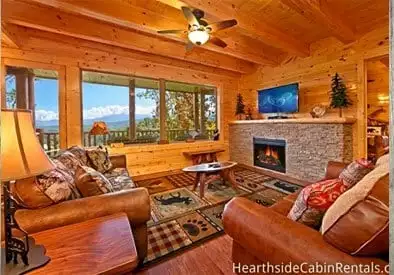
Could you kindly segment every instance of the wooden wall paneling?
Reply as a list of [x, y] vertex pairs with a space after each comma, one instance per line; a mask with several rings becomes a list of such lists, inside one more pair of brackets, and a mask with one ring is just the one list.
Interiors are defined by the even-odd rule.
[[164, 79], [160, 79], [159, 82], [159, 90], [160, 96], [159, 94], [160, 106], [160, 142], [166, 143], [167, 139], [168, 141], [167, 132], [166, 113], [166, 83]]
[[183, 142], [168, 144], [154, 144], [132, 145], [121, 148], [109, 148], [110, 154], [126, 154], [128, 169], [133, 176], [162, 172], [169, 171], [167, 172], [177, 171], [187, 166], [192, 165], [192, 161], [184, 156], [182, 152], [189, 151], [196, 151], [214, 149], [225, 149], [226, 151], [218, 155], [219, 159], [223, 161], [229, 159], [228, 150], [228, 144], [223, 142], [199, 141], [200, 142], [190, 143]]
[[[65, 76], [66, 78], [65, 66], [56, 64], [49, 59], [51, 58], [42, 58], [47, 55], [40, 55], [33, 58], [29, 58], [23, 59], [23, 54], [20, 54], [20, 50], [16, 49], [11, 49], [11, 51], [16, 50], [18, 54], [8, 55], [6, 53], [9, 48], [2, 48], [2, 64], [4, 67], [8, 66], [28, 68], [37, 69], [41, 69], [57, 71], [58, 75], [59, 95], [59, 124], [60, 140], [59, 142], [60, 148], [65, 148], [67, 143], [66, 110], [66, 86]], [[48, 63], [43, 63], [46, 61]]]
[[[192, 52], [186, 52], [185, 44], [164, 39], [119, 27], [101, 23], [95, 20], [63, 12], [50, 8], [34, 5], [13, 0], [3, 0], [3, 19], [10, 23], [22, 26], [55, 33], [67, 35], [74, 37], [97, 42], [150, 53], [154, 52], [158, 54], [174, 58], [221, 68], [237, 72], [250, 72], [254, 67], [253, 63], [215, 52], [209, 51], [201, 47], [196, 47]], [[25, 10], [29, 10], [28, 14]]]
[[1, 77], [0, 82], [0, 94], [1, 108], [6, 108], [6, 83], [5, 79], [6, 75], [6, 67], [3, 59], [1, 59], [0, 76]]
[[[183, 60], [173, 59], [168, 57], [126, 49], [119, 47], [80, 39], [52, 33], [21, 27], [14, 25], [10, 25], [19, 36], [29, 37], [23, 45], [23, 51], [10, 48], [4, 48], [3, 54], [9, 57], [20, 58], [24, 55], [24, 59], [30, 59], [35, 58], [42, 62], [60, 64], [66, 64], [80, 66], [79, 62], [89, 67], [89, 62], [106, 62], [114, 65], [127, 59], [128, 62], [137, 63], [133, 67], [137, 70], [150, 70], [154, 65], [158, 65], [173, 69], [182, 70], [185, 75], [198, 72], [202, 75], [208, 74], [215, 75], [215, 79], [232, 78], [241, 77], [240, 73], [216, 67], [211, 67], [203, 64], [191, 63]], [[168, 78], [164, 74], [162, 78]]]
[[333, 35], [337, 38], [344, 43], [349, 43], [355, 41], [357, 38], [353, 30], [337, 15], [336, 11], [333, 11], [331, 7], [328, 7], [327, 0], [321, 1], [295, 0], [280, 0], [284, 3], [313, 22], [325, 28]]
[[358, 84], [357, 95], [357, 100], [356, 104], [357, 108], [356, 113], [357, 122], [356, 127], [357, 127], [356, 132], [356, 139], [358, 145], [356, 149], [355, 156], [356, 158], [367, 157], [367, 72], [366, 63], [364, 59], [360, 59], [357, 65]]
[[[66, 115], [60, 117], [66, 119], [64, 123], [67, 133], [66, 145], [82, 144], [81, 90], [77, 80], [80, 76], [78, 70], [88, 70], [117, 73], [143, 77], [162, 78], [169, 80], [213, 86], [217, 87], [218, 94], [219, 124], [221, 135], [221, 141], [217, 142], [209, 141], [200, 141], [190, 144], [184, 142], [161, 145], [129, 145], [122, 148], [111, 148], [111, 153], [126, 154], [131, 175], [141, 175], [180, 169], [191, 164], [191, 161], [185, 158], [181, 152], [188, 150], [204, 150], [212, 148], [223, 148], [227, 151], [218, 157], [222, 160], [228, 160], [228, 132], [228, 122], [234, 119], [235, 95], [238, 89], [239, 74], [219, 69], [212, 68], [208, 71], [200, 65], [193, 63], [182, 63], [180, 67], [177, 60], [172, 63], [163, 64], [161, 56], [157, 64], [154, 56], [150, 62], [148, 53], [145, 61], [142, 56], [126, 49], [73, 38], [66, 39], [63, 44], [63, 37], [55, 35], [52, 40], [46, 34], [42, 36], [30, 36], [23, 49], [3, 48], [3, 54], [9, 59], [32, 64], [42, 64], [51, 63], [54, 68], [64, 68], [64, 93], [60, 93], [66, 98], [64, 107]], [[61, 73], [59, 73], [59, 81], [61, 81]], [[27, 32], [31, 34], [36, 32]]]
[[66, 78], [66, 67], [64, 66], [59, 66], [58, 71], [57, 69], [58, 74], [59, 96], [59, 133], [61, 133], [59, 138], [60, 138], [59, 144], [61, 149], [63, 149], [67, 148], [68, 129], [67, 124], [67, 99]]
[[35, 126], [35, 99], [34, 80], [34, 75], [32, 72], [28, 72], [28, 89], [27, 87], [28, 93], [28, 107], [32, 112], [32, 117], [33, 123]]
[[366, 61], [368, 82], [367, 85], [367, 92], [368, 118], [371, 114], [373, 118], [388, 122], [389, 120], [389, 63], [386, 64], [380, 61], [383, 60], [388, 60], [388, 55], [383, 58], [375, 60], [370, 60]]
[[235, 18], [238, 22], [238, 27], [242, 29], [245, 35], [260, 39], [265, 43], [280, 49], [286, 52], [289, 52], [295, 55], [304, 57], [309, 55], [309, 46], [299, 40], [293, 37], [288, 33], [284, 33], [270, 25], [247, 14], [238, 12], [238, 8], [236, 4], [228, 5], [220, 1], [202, 0], [183, 0], [183, 2], [193, 7], [202, 9], [209, 14], [222, 19]]
[[[364, 93], [365, 89], [361, 84], [367, 79], [364, 75], [365, 69], [358, 70], [362, 61], [371, 58], [376, 58], [387, 55], [389, 49], [388, 30], [386, 26], [368, 33], [360, 38], [357, 42], [347, 45], [342, 45], [339, 41], [331, 39], [326, 39], [311, 46], [312, 52], [312, 56], [302, 59], [298, 58], [292, 59], [288, 62], [277, 67], [271, 68], [263, 66], [259, 67], [254, 73], [243, 76], [240, 80], [239, 89], [244, 97], [245, 103], [254, 105], [254, 116], [260, 116], [257, 112], [257, 94], [255, 90], [288, 84], [294, 82], [300, 82], [300, 113], [295, 114], [296, 117], [310, 117], [309, 113], [312, 106], [319, 103], [329, 105], [329, 94], [332, 75], [337, 72], [343, 77], [348, 89], [348, 94], [355, 104], [344, 110], [344, 116], [358, 118], [354, 131], [354, 146], [353, 150], [355, 156], [363, 156], [365, 152], [364, 132], [365, 126], [364, 122], [366, 109]], [[338, 116], [338, 110], [328, 110], [327, 116]]]
[[81, 72], [80, 68], [71, 66], [66, 66], [66, 101], [67, 133], [67, 147], [75, 145], [82, 145], [83, 128], [82, 121], [82, 102], [81, 79]]
[[135, 79], [131, 79], [129, 82], [129, 136], [130, 140], [134, 140], [136, 137], [136, 127], [135, 108]]
[[[184, 36], [172, 35], [158, 35], [157, 30], [174, 29], [185, 29], [187, 25], [186, 21], [181, 11], [175, 8], [159, 2], [155, 0], [146, 0], [140, 3], [136, 1], [116, 1], [116, 3], [104, 1], [97, 1], [93, 6], [91, 1], [84, 1], [64, 0], [60, 1], [54, 0], [32, 0], [38, 4], [54, 7], [63, 11], [87, 17], [107, 23], [114, 24], [123, 27], [140, 31], [156, 36], [160, 36], [167, 39], [178, 41], [186, 44], [188, 39]], [[260, 48], [253, 44], [255, 40], [251, 38], [247, 39], [242, 35], [232, 32], [231, 36], [226, 38], [227, 46], [224, 52], [222, 48], [209, 44], [204, 45], [205, 49], [223, 54], [229, 55], [255, 63], [264, 64], [277, 65], [278, 61], [275, 55], [270, 53], [265, 50], [261, 51]]]
[[16, 95], [16, 108], [21, 109], [28, 109], [28, 105], [29, 101], [28, 96], [29, 95], [28, 88], [28, 74], [27, 69], [23, 68], [18, 68], [15, 73], [15, 77]]

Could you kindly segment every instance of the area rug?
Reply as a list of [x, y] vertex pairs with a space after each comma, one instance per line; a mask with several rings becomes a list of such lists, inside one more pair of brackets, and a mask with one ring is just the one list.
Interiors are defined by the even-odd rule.
[[208, 203], [202, 199], [199, 198], [199, 196], [186, 188], [180, 188], [172, 190], [154, 194], [150, 196], [151, 208], [154, 213], [155, 217], [159, 220], [163, 220], [170, 217], [175, 217], [185, 213], [202, 207], [207, 205]]
[[143, 265], [145, 267], [200, 244], [223, 233], [222, 217], [225, 205], [232, 197], [242, 196], [263, 206], [270, 206], [282, 199], [289, 193], [295, 192], [301, 187], [296, 185], [271, 178], [254, 171], [236, 166], [235, 174], [239, 189], [234, 190], [229, 183], [218, 180], [205, 187], [204, 199], [199, 197], [199, 190], [192, 191], [195, 178], [193, 174], [182, 173], [150, 180], [136, 181], [137, 186], [146, 187], [150, 193], [151, 209], [151, 219], [148, 223], [148, 254]]
[[150, 179], [137, 182], [139, 187], [144, 187], [148, 189], [149, 194], [153, 194], [165, 191], [174, 189], [175, 187], [171, 182], [170, 180], [164, 177], [159, 178], [151, 179]]

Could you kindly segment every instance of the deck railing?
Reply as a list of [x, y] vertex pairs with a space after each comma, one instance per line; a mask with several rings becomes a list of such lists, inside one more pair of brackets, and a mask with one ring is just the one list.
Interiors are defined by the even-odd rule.
[[[84, 132], [83, 137], [83, 142], [86, 147], [101, 145], [107, 145], [112, 142], [141, 143], [153, 143], [159, 140], [160, 134], [160, 129], [144, 130], [136, 130], [136, 139], [131, 141], [130, 142], [128, 130], [116, 130], [110, 131], [110, 133], [106, 135], [90, 135], [89, 132]], [[46, 152], [47, 152], [51, 155], [55, 154], [60, 148], [59, 137], [59, 132], [45, 132], [41, 129], [37, 129], [36, 131], [40, 142]], [[181, 129], [169, 129], [167, 131], [168, 141], [179, 141], [184, 140], [187, 134], [187, 130]], [[199, 138], [208, 139], [212, 139], [214, 130], [206, 130], [205, 136]]]

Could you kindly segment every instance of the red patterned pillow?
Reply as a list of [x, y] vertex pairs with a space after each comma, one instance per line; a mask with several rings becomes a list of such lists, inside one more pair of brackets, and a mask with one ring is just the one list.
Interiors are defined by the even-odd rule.
[[301, 191], [288, 215], [289, 218], [295, 221], [297, 221], [309, 226], [317, 229], [320, 227], [322, 219], [324, 215], [327, 210], [335, 201], [338, 197], [348, 189], [348, 187], [342, 179], [331, 179], [312, 184], [306, 187]]

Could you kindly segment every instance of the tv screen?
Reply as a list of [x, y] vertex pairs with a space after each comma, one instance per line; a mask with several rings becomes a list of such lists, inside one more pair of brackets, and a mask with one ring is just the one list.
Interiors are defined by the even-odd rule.
[[295, 84], [291, 84], [273, 88], [261, 90], [258, 91], [258, 104], [260, 113], [293, 113], [298, 111], [298, 93], [299, 87], [298, 83], [293, 83]]

